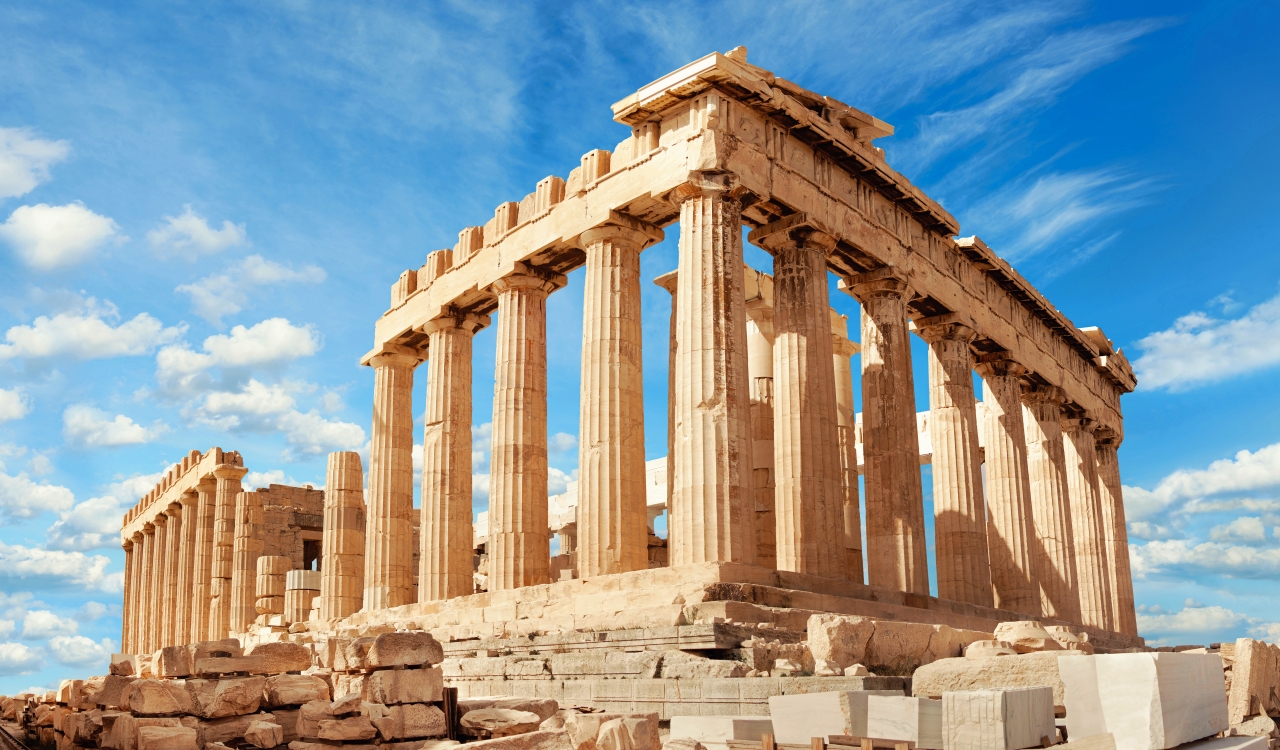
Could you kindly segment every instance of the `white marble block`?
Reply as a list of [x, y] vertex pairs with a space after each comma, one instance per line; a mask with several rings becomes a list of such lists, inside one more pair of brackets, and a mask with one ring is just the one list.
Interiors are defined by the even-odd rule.
[[871, 696], [902, 696], [901, 691], [837, 691], [821, 693], [769, 696], [770, 713], [776, 742], [784, 744], [798, 744], [809, 745], [813, 737], [827, 738], [832, 735], [867, 736], [867, 699]]
[[867, 723], [866, 736], [879, 739], [903, 740], [914, 742], [916, 747], [925, 750], [943, 750], [942, 725], [942, 701], [926, 698], [876, 695], [867, 697]]
[[1182, 750], [1266, 750], [1269, 746], [1268, 737], [1252, 736], [1233, 736], [1235, 737], [1211, 738], [1205, 739], [1184, 745]]
[[1048, 686], [989, 690], [944, 692], [942, 696], [942, 723], [943, 745], [947, 750], [1017, 750], [1040, 746], [1043, 737], [1055, 738], [1053, 689]]
[[1166, 653], [1131, 653], [1059, 658], [1059, 672], [1064, 685], [1068, 737], [1081, 737], [1109, 733], [1113, 735], [1118, 750], [1163, 750], [1216, 734], [1229, 727], [1222, 658], [1215, 654]]
[[672, 716], [670, 727], [670, 739], [690, 739], [698, 741], [709, 750], [727, 750], [727, 741], [734, 740], [760, 741], [763, 735], [773, 733], [773, 725], [770, 717], [750, 716]]

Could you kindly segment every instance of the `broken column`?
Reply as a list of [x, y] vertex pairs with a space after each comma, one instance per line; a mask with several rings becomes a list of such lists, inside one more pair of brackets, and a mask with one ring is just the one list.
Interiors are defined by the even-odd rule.
[[257, 562], [255, 596], [255, 614], [270, 616], [284, 613], [286, 576], [292, 564], [288, 557], [273, 555], [265, 555], [258, 558]]
[[922, 490], [918, 453], [919, 449], [907, 310], [912, 292], [901, 272], [891, 266], [852, 277], [842, 285], [862, 304], [862, 336], [863, 441], [866, 488], [866, 528], [869, 584], [922, 595], [929, 595], [926, 540], [924, 528]]
[[864, 583], [859, 481], [857, 451], [857, 436], [856, 413], [853, 395], [853, 378], [850, 357], [859, 352], [859, 345], [847, 338], [847, 320], [840, 315], [841, 332], [833, 332], [833, 350], [843, 497], [844, 540], [847, 578], [853, 582]]
[[375, 369], [374, 401], [369, 473], [368, 522], [365, 539], [363, 608], [373, 610], [408, 604], [412, 599], [412, 566], [413, 460], [413, 427], [412, 394], [414, 369], [421, 360], [417, 353], [398, 349], [377, 354], [367, 362]]
[[1023, 387], [1023, 416], [1035, 537], [1032, 546], [1034, 560], [1033, 564], [1039, 583], [1042, 614], [1047, 617], [1073, 622], [1081, 622], [1079, 600], [1076, 588], [1077, 577], [1061, 424], [1061, 409], [1065, 399], [1061, 390], [1053, 386], [1032, 385]]
[[303, 570], [289, 570], [286, 575], [284, 598], [284, 619], [286, 623], [304, 622], [308, 620], [311, 611], [314, 598], [320, 594], [321, 584], [321, 571]]
[[264, 549], [263, 528], [263, 505], [261, 493], [256, 492], [242, 492], [237, 495], [235, 532], [233, 548], [233, 567], [231, 583], [231, 604], [230, 627], [232, 633], [245, 633], [256, 619], [255, 601], [257, 562]]
[[329, 619], [346, 617], [360, 610], [362, 606], [365, 540], [365, 509], [363, 499], [363, 475], [359, 454], [355, 452], [335, 452], [329, 454], [326, 482], [321, 567], [321, 592], [320, 619]]
[[1101, 506], [1098, 492], [1096, 466], [1096, 452], [1093, 436], [1094, 425], [1088, 418], [1074, 417], [1063, 420], [1063, 441], [1069, 499], [1070, 503], [1082, 624], [1114, 631], [1111, 612], [1111, 596], [1108, 573], [1109, 562], [1103, 530]]
[[579, 448], [577, 564], [579, 577], [646, 569], [648, 565], [646, 500], [644, 460], [642, 336], [639, 256], [644, 247], [662, 238], [662, 232], [618, 215], [615, 222], [583, 232], [579, 241], [586, 251]]
[[1105, 541], [1108, 554], [1113, 621], [1116, 630], [1127, 635], [1138, 635], [1127, 534], [1127, 529], [1117, 453], [1120, 439], [1115, 430], [1103, 428], [1095, 431], [1096, 462]]
[[236, 498], [241, 491], [241, 480], [247, 471], [244, 467], [231, 464], [222, 464], [214, 470], [215, 481], [214, 542], [211, 578], [210, 627], [209, 636], [211, 640], [219, 640], [229, 636], [231, 623], [233, 556], [235, 538]]

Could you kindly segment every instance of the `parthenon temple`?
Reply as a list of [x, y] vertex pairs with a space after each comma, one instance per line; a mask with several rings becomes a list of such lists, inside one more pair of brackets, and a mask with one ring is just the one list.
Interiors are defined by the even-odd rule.
[[[696, 60], [613, 104], [613, 119], [631, 131], [613, 150], [591, 149], [564, 177], [550, 176], [399, 276], [363, 362], [375, 382], [368, 467], [353, 453], [332, 454], [324, 490], [278, 487], [241, 493], [246, 467], [239, 453], [195, 450], [125, 516], [122, 535], [126, 559], [124, 650], [134, 653], [213, 638], [317, 640], [343, 633], [427, 629], [458, 658], [522, 652], [555, 639], [553, 651], [626, 641], [615, 650], [658, 649], [656, 628], [680, 632], [661, 648], [728, 652], [762, 632], [800, 634], [813, 613], [853, 615], [989, 634], [1002, 621], [1035, 620], [1082, 634], [1100, 651], [1139, 647], [1117, 452], [1125, 433], [1119, 398], [1136, 387], [1130, 363], [1099, 328], [1079, 328], [993, 250], [889, 165], [874, 140], [894, 134], [886, 122], [750, 64], [742, 48]], [[585, 268], [578, 473], [571, 495], [548, 498], [547, 301], [577, 268]], [[666, 457], [646, 462], [640, 289], [650, 282], [670, 292]], [[472, 502], [473, 337], [497, 325], [489, 508], [477, 524]], [[670, 233], [678, 234], [678, 268], [655, 279], [642, 278], [640, 254]], [[420, 489], [414, 486], [414, 375], [426, 382]], [[916, 404], [911, 334], [928, 344], [928, 404]], [[927, 539], [921, 464], [931, 463], [934, 542]], [[772, 256], [771, 274], [744, 265], [744, 240]], [[857, 301], [861, 320], [848, 320], [831, 308], [832, 289]], [[665, 539], [652, 524], [660, 512], [667, 515]]]

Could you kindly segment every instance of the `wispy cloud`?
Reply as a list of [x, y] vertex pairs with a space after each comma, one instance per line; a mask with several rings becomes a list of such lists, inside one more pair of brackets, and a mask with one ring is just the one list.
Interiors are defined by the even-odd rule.
[[246, 241], [245, 224], [236, 225], [225, 219], [220, 230], [212, 228], [205, 217], [198, 214], [189, 203], [180, 216], [165, 216], [161, 225], [148, 232], [146, 237], [150, 245], [163, 255], [174, 255], [194, 260], [203, 254], [213, 254], [234, 246], [243, 245]]
[[70, 144], [63, 140], [51, 141], [36, 137], [29, 128], [0, 128], [0, 199], [24, 195], [50, 179], [49, 167], [67, 158], [70, 152]]
[[189, 295], [196, 313], [214, 325], [221, 327], [223, 317], [240, 312], [248, 302], [249, 296], [257, 287], [290, 283], [318, 284], [324, 281], [326, 277], [324, 270], [314, 265], [306, 265], [300, 269], [267, 260], [259, 255], [250, 255], [230, 268], [203, 278], [191, 284], [177, 286], [175, 291]]

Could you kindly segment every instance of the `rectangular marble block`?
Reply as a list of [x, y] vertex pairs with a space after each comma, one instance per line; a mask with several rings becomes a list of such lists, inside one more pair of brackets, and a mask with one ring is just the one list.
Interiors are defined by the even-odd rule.
[[1040, 746], [1045, 736], [1052, 741], [1056, 738], [1054, 711], [1053, 688], [1047, 686], [988, 690], [944, 692], [942, 698], [942, 724], [943, 744], [947, 750], [1017, 750]]
[[1064, 685], [1068, 736], [1079, 737], [1110, 733], [1115, 739], [1117, 750], [1163, 750], [1214, 735], [1229, 727], [1222, 660], [1218, 654], [1167, 653], [1162, 652], [1082, 656], [1059, 658], [1059, 672]]
[[914, 742], [916, 747], [926, 750], [943, 750], [942, 717], [942, 701], [926, 698], [895, 696], [869, 696], [867, 700], [867, 728], [865, 736], [881, 739], [901, 740]]
[[786, 744], [798, 744], [809, 745], [813, 737], [827, 738], [832, 735], [867, 737], [867, 699], [871, 696], [901, 696], [900, 691], [838, 691], [821, 693], [769, 696], [769, 710], [776, 742]]
[[727, 741], [732, 740], [760, 741], [763, 735], [773, 733], [773, 725], [770, 717], [748, 716], [673, 716], [670, 721], [671, 739], [692, 739], [698, 741], [709, 750], [728, 750]]
[[1233, 736], [1235, 737], [1211, 738], [1205, 739], [1184, 745], [1181, 750], [1266, 750], [1269, 746], [1268, 737], [1248, 736]]

